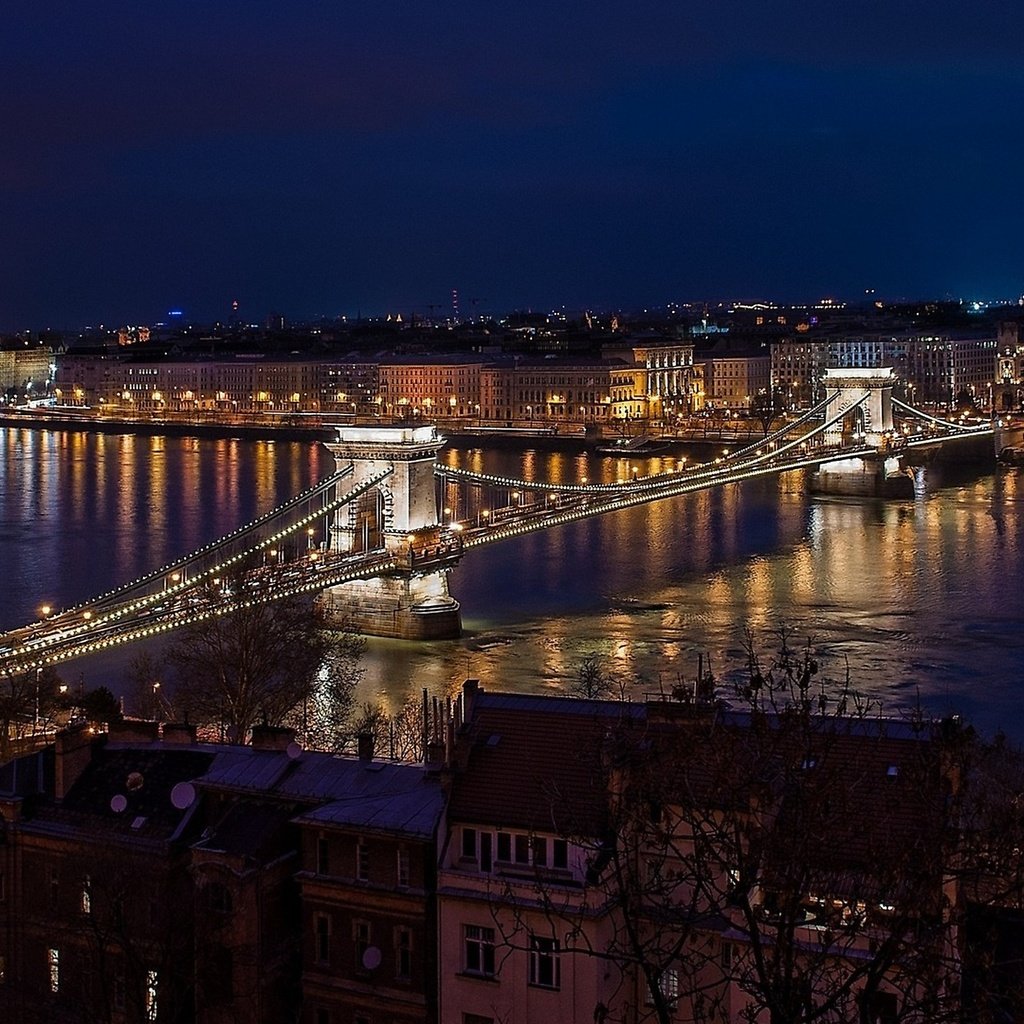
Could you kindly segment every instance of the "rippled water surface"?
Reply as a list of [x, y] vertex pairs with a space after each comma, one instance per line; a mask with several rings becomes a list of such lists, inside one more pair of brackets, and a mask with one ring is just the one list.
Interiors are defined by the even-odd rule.
[[[444, 688], [472, 674], [492, 688], [561, 689], [586, 655], [597, 654], [610, 673], [644, 691], [693, 675], [701, 652], [723, 676], [741, 665], [744, 629], [766, 638], [783, 623], [818, 642], [828, 674], [840, 679], [848, 668], [853, 682], [883, 699], [890, 711], [920, 699], [933, 712], [959, 711], [989, 731], [999, 727], [1024, 740], [1024, 597], [1017, 582], [1022, 568], [1021, 511], [1024, 494], [1019, 470], [967, 478], [907, 502], [884, 502], [810, 498], [798, 473], [642, 506], [473, 551], [451, 575], [451, 590], [462, 603], [466, 635], [461, 641], [423, 645], [371, 640], [366, 687], [393, 700], [418, 687]], [[101, 435], [0, 429], [0, 629], [33, 620], [41, 603], [68, 606], [150, 570], [250, 520], [331, 471], [332, 458], [316, 444]], [[556, 452], [472, 450], [446, 450], [441, 457], [450, 464], [539, 480], [614, 480], [633, 468], [613, 458]], [[129, 654], [66, 664], [61, 672], [117, 687]], [[640, 471], [671, 467], [676, 458], [643, 462]]]

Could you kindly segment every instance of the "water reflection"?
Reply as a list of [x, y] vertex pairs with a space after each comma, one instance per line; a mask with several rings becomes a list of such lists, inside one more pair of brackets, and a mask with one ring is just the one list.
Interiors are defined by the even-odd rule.
[[[935, 713], [957, 709], [989, 729], [1000, 725], [1024, 740], [1021, 709], [1024, 602], [1017, 580], [1022, 567], [1020, 471], [1002, 471], [996, 476], [968, 479], [910, 501], [886, 503], [809, 498], [798, 472], [641, 506], [472, 551], [451, 576], [451, 589], [462, 602], [467, 635], [458, 642], [421, 645], [377, 640], [369, 643], [367, 695], [383, 694], [394, 705], [423, 686], [440, 691], [475, 675], [493, 688], [561, 689], [588, 654], [598, 654], [612, 671], [643, 691], [693, 676], [700, 653], [723, 675], [742, 661], [744, 628], [763, 636], [785, 622], [824, 647], [832, 676], [846, 672], [892, 707], [922, 698]], [[326, 450], [313, 444], [91, 435], [4, 429], [0, 436], [0, 628], [33, 620], [41, 603], [68, 606], [168, 562], [256, 517], [321, 478], [334, 467]], [[645, 460], [625, 460], [578, 453], [474, 449], [443, 451], [442, 460], [451, 465], [539, 481], [613, 482], [633, 472], [676, 470], [695, 453]], [[66, 673], [114, 685], [131, 655], [122, 653], [65, 665]], [[507, 489], [493, 495], [479, 490], [455, 514], [465, 519], [516, 500]], [[447, 489], [441, 500], [452, 507], [455, 491]]]

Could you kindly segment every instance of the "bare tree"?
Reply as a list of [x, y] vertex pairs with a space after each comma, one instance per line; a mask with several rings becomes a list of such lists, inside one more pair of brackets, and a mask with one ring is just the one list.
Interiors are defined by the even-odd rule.
[[[740, 689], [741, 707], [724, 706], [702, 685], [647, 704], [642, 723], [633, 715], [608, 732], [600, 755], [608, 802], [607, 828], [601, 835], [571, 826], [563, 830], [571, 844], [591, 851], [584, 908], [539, 874], [529, 908], [542, 911], [565, 952], [602, 960], [623, 974], [623, 1002], [600, 1010], [605, 1019], [709, 1022], [735, 1018], [774, 1024], [832, 1024], [953, 1020], [961, 1013], [957, 837], [961, 800], [949, 759], [960, 756], [934, 722], [882, 720], [876, 706], [858, 696], [848, 682], [822, 682], [812, 644], [795, 649], [790, 632], [782, 630], [775, 653], [763, 659], [748, 636], [746, 677]], [[525, 903], [508, 892], [495, 901], [495, 917], [504, 920], [503, 935], [510, 948], [526, 948]], [[588, 944], [582, 917], [606, 914], [600, 945]], [[572, 821], [572, 808], [561, 805], [553, 816], [562, 823]]]
[[62, 687], [66, 688], [61, 678], [51, 666], [37, 670], [0, 673], [0, 764], [33, 742], [33, 737], [41, 737], [51, 733], [64, 718], [64, 705], [62, 701]]
[[258, 577], [240, 575], [208, 598], [215, 613], [180, 628], [166, 653], [167, 662], [175, 674], [174, 709], [192, 723], [216, 726], [225, 738], [242, 743], [256, 724], [292, 724], [300, 727], [310, 745], [334, 749], [345, 730], [352, 695], [360, 674], [361, 639], [354, 635], [330, 629], [311, 599], [295, 597], [271, 600], [275, 584], [274, 574]]
[[586, 699], [599, 699], [611, 696], [612, 686], [603, 669], [600, 660], [596, 654], [591, 653], [585, 657], [578, 667], [576, 677], [568, 688], [571, 695]]

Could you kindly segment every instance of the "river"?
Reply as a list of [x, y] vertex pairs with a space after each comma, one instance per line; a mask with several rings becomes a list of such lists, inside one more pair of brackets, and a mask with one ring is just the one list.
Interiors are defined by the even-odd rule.
[[[424, 686], [438, 692], [474, 675], [488, 688], [562, 692], [586, 656], [595, 655], [606, 672], [640, 694], [693, 678], [701, 654], [725, 683], [741, 671], [746, 630], [765, 651], [782, 625], [800, 642], [812, 637], [830, 679], [845, 677], [895, 715], [920, 701], [931, 714], [959, 713], [989, 733], [999, 728], [1024, 741], [1024, 592], [1017, 582], [1024, 567], [1022, 470], [1001, 468], [995, 475], [968, 476], [906, 502], [810, 498], [798, 472], [642, 506], [470, 552], [450, 577], [451, 592], [462, 602], [465, 634], [460, 641], [426, 644], [370, 640], [366, 660], [365, 696], [393, 704]], [[332, 459], [321, 445], [304, 442], [148, 437], [3, 428], [0, 439], [0, 630], [36, 620], [41, 604], [66, 607], [154, 569], [256, 517], [332, 471]], [[594, 453], [445, 449], [440, 458], [453, 465], [541, 480], [611, 480], [632, 470], [620, 460]], [[120, 691], [131, 655], [121, 651], [61, 665], [64, 677]], [[675, 465], [675, 458], [640, 460], [641, 473]]]

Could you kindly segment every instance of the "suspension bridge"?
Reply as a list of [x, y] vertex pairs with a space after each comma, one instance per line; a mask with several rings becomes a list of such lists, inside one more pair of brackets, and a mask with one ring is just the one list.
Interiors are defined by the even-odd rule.
[[762, 439], [704, 463], [609, 483], [549, 482], [475, 473], [438, 464], [437, 455], [444, 442], [433, 427], [339, 427], [336, 440], [325, 443], [336, 459], [336, 472], [262, 517], [160, 569], [66, 610], [41, 609], [40, 620], [0, 635], [0, 674], [27, 672], [93, 652], [154, 637], [239, 608], [306, 594], [316, 595], [328, 620], [369, 634], [414, 639], [449, 638], [460, 634], [460, 609], [447, 588], [448, 573], [470, 549], [635, 506], [758, 477], [800, 469], [812, 470], [822, 489], [844, 493], [882, 493], [886, 481], [902, 474], [910, 451], [992, 435], [991, 424], [964, 425], [917, 410], [893, 397], [890, 370], [827, 370], [825, 400]]

